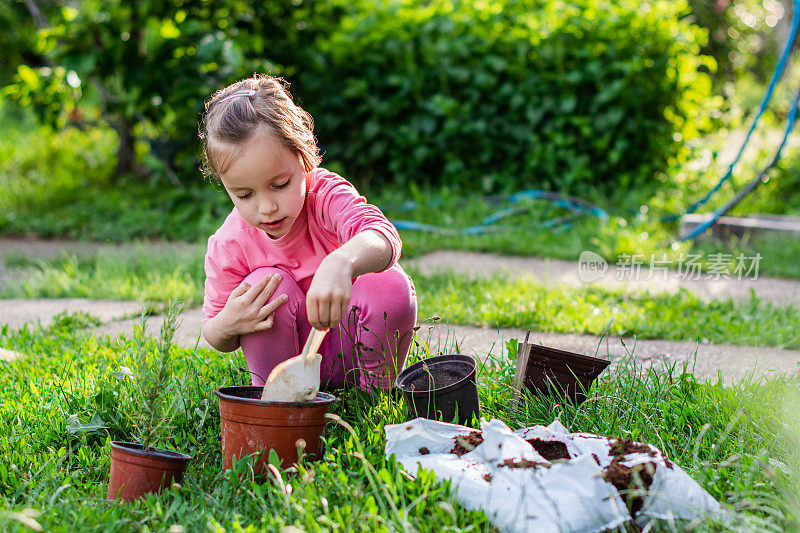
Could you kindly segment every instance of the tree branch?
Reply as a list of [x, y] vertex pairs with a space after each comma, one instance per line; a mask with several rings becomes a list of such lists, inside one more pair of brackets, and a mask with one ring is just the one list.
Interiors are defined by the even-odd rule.
[[36, 22], [37, 28], [40, 29], [46, 28], [51, 25], [46, 17], [41, 11], [37, 5], [34, 0], [23, 0], [30, 13]]

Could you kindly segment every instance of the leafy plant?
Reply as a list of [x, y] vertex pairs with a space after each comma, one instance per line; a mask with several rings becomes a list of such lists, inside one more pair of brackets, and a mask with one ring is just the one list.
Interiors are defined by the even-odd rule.
[[134, 437], [146, 450], [164, 440], [172, 428], [172, 422], [182, 406], [180, 401], [181, 383], [172, 373], [173, 337], [178, 325], [178, 319], [182, 306], [175, 301], [170, 301], [159, 336], [155, 341], [155, 347], [146, 337], [146, 314], [142, 313], [140, 321], [135, 326], [133, 342], [127, 346], [125, 355], [122, 360], [126, 363], [113, 375], [124, 383], [119, 398], [119, 411], [123, 420], [130, 425]]
[[24, 105], [33, 105], [51, 122], [62, 125], [69, 122], [106, 124], [116, 131], [118, 139], [116, 177], [134, 172], [146, 173], [145, 164], [170, 177], [175, 184], [181, 176], [194, 176], [199, 180], [196, 157], [197, 120], [205, 99], [215, 90], [254, 71], [271, 71], [279, 75], [283, 70], [268, 59], [272, 52], [278, 53], [285, 40], [279, 37], [290, 2], [259, 3], [246, 0], [228, 0], [217, 2], [162, 2], [146, 0], [137, 2], [84, 0], [44, 14], [35, 49], [48, 63], [43, 66], [19, 64], [13, 82], [2, 91]]
[[678, 153], [680, 142], [709, 127], [707, 108], [711, 79], [698, 68], [714, 66], [698, 53], [705, 34], [684, 17], [690, 12], [685, 1], [654, 1], [643, 8], [640, 2], [599, 0], [559, 1], [507, 0], [497, 2], [386, 0], [350, 2], [337, 28], [318, 39], [316, 64], [298, 76], [299, 87], [315, 120], [326, 159], [359, 181], [446, 184], [487, 191], [532, 186], [579, 190], [591, 183], [609, 188], [643, 186]]

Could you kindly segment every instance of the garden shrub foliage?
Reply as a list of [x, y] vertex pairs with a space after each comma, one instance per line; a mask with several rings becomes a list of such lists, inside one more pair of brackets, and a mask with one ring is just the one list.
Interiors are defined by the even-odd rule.
[[506, 0], [497, 2], [387, 0], [350, 2], [337, 27], [319, 34], [313, 67], [300, 71], [297, 88], [316, 120], [316, 129], [327, 162], [360, 182], [416, 182], [457, 185], [490, 190], [533, 186], [575, 191], [588, 184], [631, 187], [644, 183], [677, 152], [680, 140], [692, 137], [706, 124], [700, 109], [710, 90], [709, 76], [697, 68], [714, 66], [698, 53], [706, 33], [688, 22], [686, 1], [641, 2], [600, 0]]
[[113, 183], [123, 174], [155, 172], [157, 177], [199, 182], [196, 127], [203, 100], [215, 90], [259, 70], [288, 78], [295, 98], [313, 114], [326, 165], [362, 185], [417, 183], [454, 186], [485, 191], [539, 187], [580, 192], [586, 184], [637, 188], [663, 169], [685, 141], [710, 126], [703, 107], [712, 91], [708, 71], [715, 69], [714, 59], [699, 54], [708, 32], [692, 24], [687, 0], [656, 0], [644, 4], [630, 0], [495, 0], [355, 0], [283, 1], [266, 4], [243, 0], [212, 3], [104, 2], [88, 0], [81, 7], [48, 12], [51, 27], [38, 33], [37, 51], [53, 68], [19, 64], [13, 83], [1, 92], [57, 124], [102, 125], [116, 132], [119, 164], [103, 178]]

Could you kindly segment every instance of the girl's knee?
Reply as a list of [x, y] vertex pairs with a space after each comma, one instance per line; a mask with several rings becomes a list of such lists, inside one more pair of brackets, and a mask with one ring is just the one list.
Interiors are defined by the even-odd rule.
[[260, 281], [265, 277], [269, 275], [280, 275], [281, 279], [273, 295], [270, 296], [268, 302], [283, 294], [287, 294], [288, 298], [287, 303], [280, 306], [275, 313], [285, 314], [290, 307], [294, 312], [299, 304], [305, 301], [305, 295], [297, 283], [288, 272], [278, 268], [272, 267], [260, 267], [249, 274], [244, 281], [252, 286]]
[[384, 320], [395, 329], [414, 326], [416, 319], [417, 306], [416, 293], [412, 281], [401, 268], [395, 267], [383, 272], [364, 275], [359, 278], [354, 285], [354, 304], [362, 308], [366, 308], [380, 315], [378, 318]]

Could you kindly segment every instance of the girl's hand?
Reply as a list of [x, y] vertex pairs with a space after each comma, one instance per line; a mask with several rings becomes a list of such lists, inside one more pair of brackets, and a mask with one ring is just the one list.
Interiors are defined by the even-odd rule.
[[314, 276], [308, 291], [306, 300], [308, 321], [315, 329], [331, 329], [337, 327], [347, 315], [352, 295], [352, 287], [353, 267], [351, 262], [334, 251], [323, 260]]
[[288, 300], [288, 296], [283, 294], [268, 302], [270, 298], [275, 292], [281, 280], [281, 274], [272, 274], [267, 276], [251, 287], [244, 281], [231, 292], [225, 306], [217, 315], [219, 327], [226, 337], [232, 337], [270, 329], [274, 321], [274, 312]]

